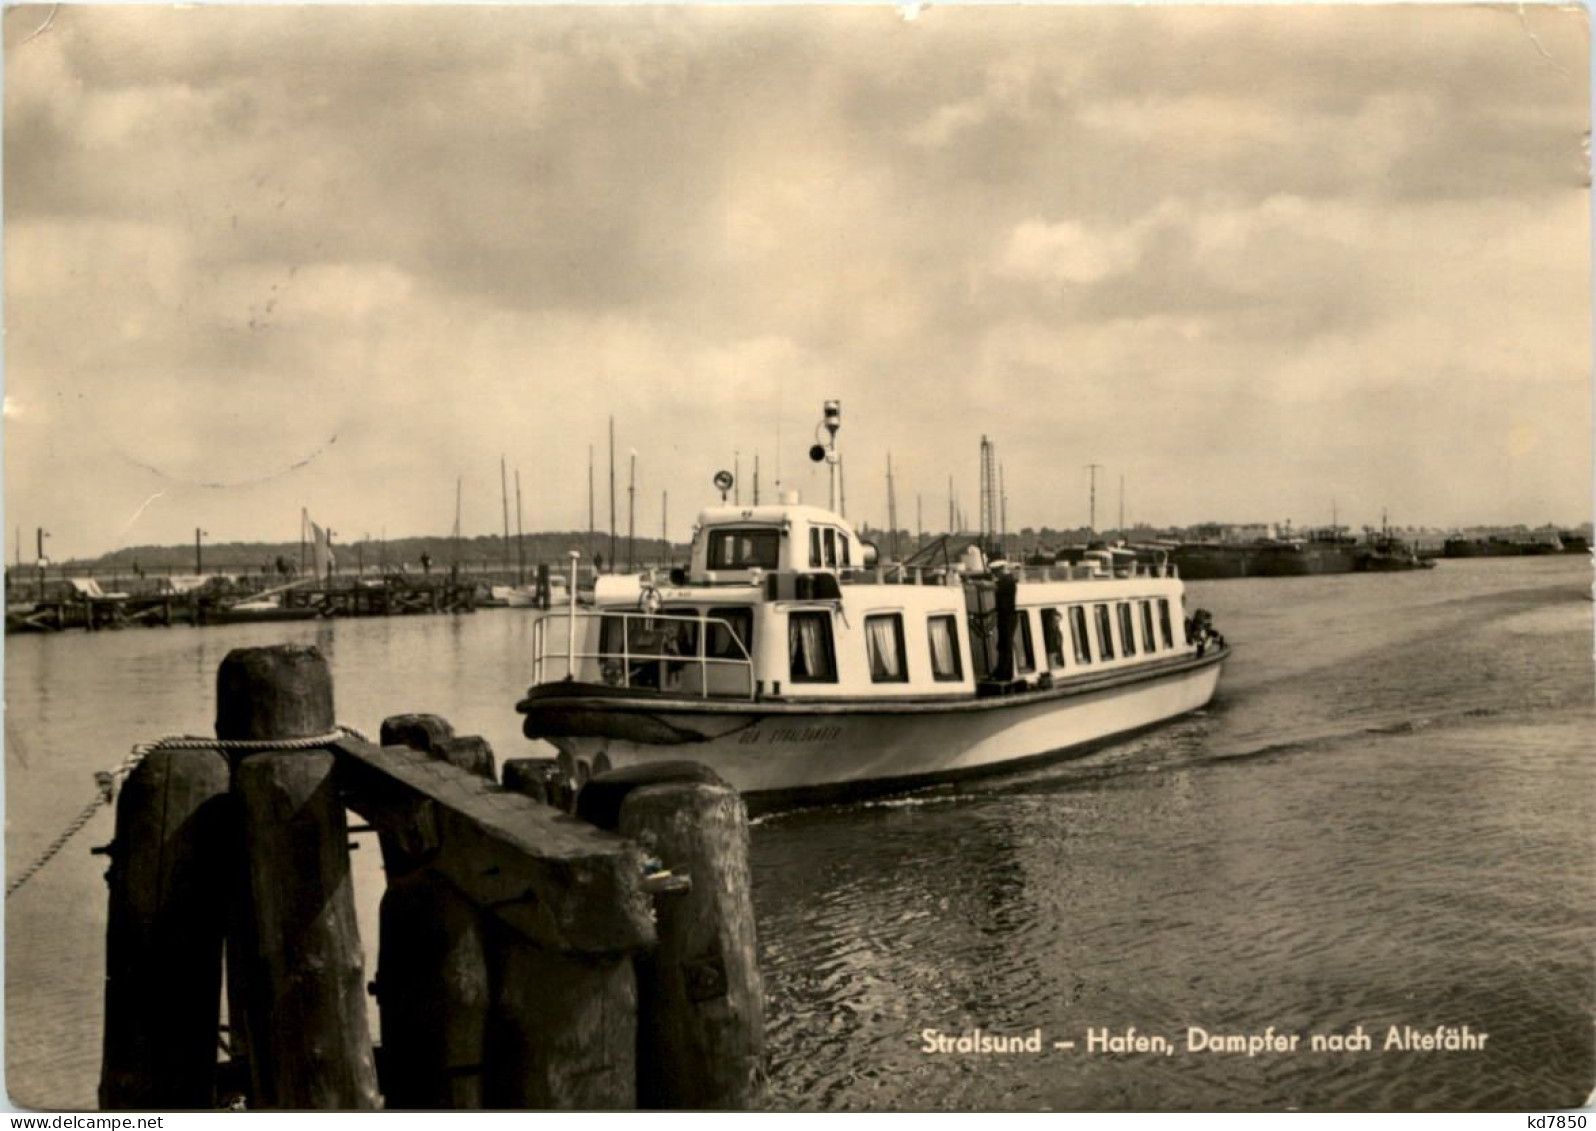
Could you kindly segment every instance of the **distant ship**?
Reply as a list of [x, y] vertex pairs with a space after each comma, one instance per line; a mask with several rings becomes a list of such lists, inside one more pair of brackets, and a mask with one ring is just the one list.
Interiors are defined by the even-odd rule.
[[1335, 530], [1315, 530], [1298, 537], [1230, 543], [1222, 542], [1197, 542], [1180, 544], [1172, 551], [1172, 560], [1182, 577], [1188, 580], [1202, 580], [1247, 577], [1285, 577], [1348, 573], [1358, 569], [1359, 545], [1352, 536]]
[[1449, 538], [1444, 543], [1443, 556], [1450, 558], [1495, 557], [1510, 556], [1532, 556], [1570, 552], [1587, 552], [1589, 547], [1586, 539], [1577, 534], [1567, 533], [1531, 539], [1515, 539], [1494, 535], [1483, 538]]
[[1359, 572], [1384, 572], [1433, 568], [1433, 562], [1421, 558], [1410, 545], [1388, 533], [1372, 534], [1363, 542], [1336, 528], [1310, 531], [1300, 537], [1265, 539], [1234, 543], [1212, 542], [1183, 543], [1174, 549], [1171, 558], [1183, 580], [1205, 580], [1248, 577], [1281, 577], [1326, 575]]

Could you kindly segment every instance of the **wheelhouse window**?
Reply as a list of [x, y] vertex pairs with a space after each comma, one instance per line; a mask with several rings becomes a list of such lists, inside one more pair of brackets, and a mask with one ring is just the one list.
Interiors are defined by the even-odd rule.
[[1084, 607], [1077, 605], [1069, 608], [1070, 633], [1075, 662], [1083, 665], [1092, 663], [1093, 658], [1090, 643], [1087, 615]]
[[1173, 637], [1169, 603], [1167, 599], [1158, 599], [1161, 632], [1165, 648], [1171, 649], [1175, 646]]
[[871, 678], [873, 682], [906, 682], [908, 678], [905, 660], [903, 621], [901, 614], [884, 614], [865, 617], [865, 632]]
[[812, 612], [794, 612], [789, 615], [789, 644], [790, 680], [795, 683], [837, 682], [837, 676], [830, 613], [816, 611]]
[[755, 568], [774, 570], [779, 566], [780, 533], [773, 529], [727, 529], [710, 531], [707, 567], [712, 570], [750, 569]]
[[824, 542], [825, 562], [826, 567], [836, 567], [838, 563], [837, 559], [836, 536], [836, 530], [828, 528], [823, 533]]
[[819, 568], [823, 565], [821, 533], [819, 527], [810, 527], [809, 532], [809, 564], [811, 568]]
[[1099, 655], [1105, 660], [1111, 660], [1115, 658], [1112, 618], [1108, 605], [1104, 604], [1096, 604], [1094, 608], [1097, 623], [1098, 649]]
[[957, 622], [955, 616], [938, 616], [929, 618], [927, 623], [933, 678], [939, 681], [962, 681], [962, 666], [958, 642]]
[[1157, 646], [1155, 641], [1151, 601], [1143, 600], [1139, 602], [1140, 607], [1143, 650], [1148, 653], [1155, 651]]
[[1045, 651], [1049, 668], [1061, 668], [1065, 666], [1063, 636], [1062, 615], [1058, 609], [1041, 609], [1041, 616]]
[[746, 651], [751, 656], [753, 616], [749, 607], [715, 607], [709, 609], [707, 615], [711, 620], [707, 627], [705, 655], [711, 658], [743, 659]]
[[1014, 639], [1014, 662], [1016, 674], [1032, 673], [1036, 670], [1035, 655], [1031, 630], [1029, 610], [1022, 609], [1017, 611]]
[[1117, 606], [1123, 652], [1126, 657], [1134, 656], [1137, 650], [1135, 637], [1133, 612], [1131, 604], [1127, 602], [1119, 602]]

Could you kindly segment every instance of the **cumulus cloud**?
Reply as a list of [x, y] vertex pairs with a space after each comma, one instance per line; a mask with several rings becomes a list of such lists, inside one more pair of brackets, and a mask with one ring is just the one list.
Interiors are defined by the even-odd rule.
[[[539, 525], [586, 525], [586, 446], [603, 442], [610, 412], [653, 489], [678, 485], [684, 534], [694, 490], [738, 448], [805, 479], [800, 457], [821, 398], [841, 396], [848, 419], [850, 512], [881, 521], [887, 448], [904, 489], [944, 493], [949, 473], [973, 481], [979, 434], [996, 435], [1011, 464], [1011, 513], [1033, 524], [1078, 518], [1047, 476], [1059, 452], [1137, 470], [1149, 517], [1178, 522], [1224, 502], [1234, 515], [1276, 514], [1334, 470], [1374, 509], [1389, 472], [1412, 498], [1383, 500], [1420, 520], [1515, 519], [1514, 500], [1536, 493], [1571, 522], [1590, 509], [1586, 455], [1568, 448], [1566, 422], [1588, 420], [1587, 32], [1580, 12], [1470, 8], [925, 8], [912, 22], [876, 8], [62, 7], [41, 35], [45, 7], [7, 9], [5, 173], [7, 375], [7, 503], [21, 523], [50, 512], [59, 553], [94, 552], [121, 541], [178, 540], [198, 520], [218, 538], [268, 536], [307, 503], [348, 528], [446, 529], [457, 474], [492, 492], [499, 452], [526, 467]], [[220, 504], [173, 490], [153, 504], [139, 462], [184, 479], [248, 480], [253, 469], [282, 469], [335, 433], [337, 446]], [[1425, 425], [1451, 434], [1431, 475], [1404, 475], [1364, 452], [1408, 449], [1413, 399], [1440, 390]], [[1510, 499], [1469, 452], [1520, 449], [1542, 436]], [[1173, 437], [1202, 434], [1199, 456]]]

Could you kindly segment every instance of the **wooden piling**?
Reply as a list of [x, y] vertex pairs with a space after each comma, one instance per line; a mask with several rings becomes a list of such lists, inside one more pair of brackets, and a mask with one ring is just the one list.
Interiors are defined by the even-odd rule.
[[484, 1046], [489, 1000], [489, 981], [478, 909], [436, 874], [425, 870], [390, 883], [381, 905], [377, 992], [383, 1038], [383, 1091], [388, 1109], [480, 1110], [483, 1105]]
[[[361, 1110], [377, 1107], [377, 1089], [365, 1009], [363, 965], [351, 890], [344, 809], [333, 783], [334, 756], [325, 750], [252, 753], [236, 766], [234, 788], [241, 806], [247, 883], [247, 937], [235, 936], [228, 955], [238, 960], [254, 1105], [267, 1108]], [[221, 738], [286, 739], [326, 734], [334, 725], [331, 677], [324, 659], [315, 647], [284, 645], [232, 651], [219, 668], [217, 730]]]
[[644, 1108], [746, 1110], [759, 1105], [764, 1089], [764, 1013], [751, 892], [746, 811], [738, 792], [721, 783], [685, 781], [643, 786], [626, 793], [620, 809], [619, 831], [657, 857], [670, 872], [690, 875], [690, 891], [656, 896], [658, 945], [637, 957], [639, 1003], [638, 1102]]
[[217, 751], [159, 750], [149, 754], [127, 779], [118, 801], [111, 867], [100, 1106], [105, 1110], [209, 1108], [214, 1104], [223, 944], [227, 924], [228, 888], [236, 873], [231, 850], [235, 844], [227, 762]]
[[486, 1101], [492, 1108], [580, 1110], [623, 1110], [637, 1107], [637, 981], [627, 954], [601, 955], [562, 953], [527, 943], [521, 935], [497, 930], [490, 950], [495, 993], [488, 1027]]
[[541, 804], [549, 805], [568, 812], [571, 807], [570, 791], [556, 760], [551, 758], [519, 758], [504, 761], [502, 772], [502, 782], [505, 788], [532, 798]]

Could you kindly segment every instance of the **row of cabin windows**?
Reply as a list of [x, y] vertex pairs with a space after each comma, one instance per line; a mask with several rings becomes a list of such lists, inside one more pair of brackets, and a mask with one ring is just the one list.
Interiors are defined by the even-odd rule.
[[[829, 683], [838, 681], [830, 612], [813, 611], [789, 613], [789, 673], [791, 681], [797, 683]], [[902, 614], [869, 615], [865, 619], [865, 636], [868, 662], [872, 683], [908, 682], [909, 674]], [[927, 624], [930, 667], [936, 681], [961, 681], [963, 677], [956, 616], [944, 615], [929, 618]]]
[[[1065, 668], [1064, 625], [1067, 613], [1070, 644], [1076, 666], [1115, 659], [1117, 646], [1126, 657], [1159, 651], [1159, 638], [1165, 651], [1175, 648], [1168, 600], [1161, 598], [1155, 601], [1146, 599], [1091, 606], [1093, 620], [1089, 626], [1087, 605], [1040, 609], [1047, 663], [1050, 668]], [[795, 682], [837, 682], [837, 669], [829, 612], [793, 612], [789, 618], [790, 679]], [[871, 682], [884, 683], [909, 681], [902, 615], [893, 613], [865, 617], [865, 637]], [[963, 675], [958, 642], [957, 617], [947, 615], [929, 618], [927, 627], [932, 675], [938, 681], [962, 681]], [[1016, 623], [1014, 657], [1016, 675], [1032, 674], [1038, 669], [1029, 613], [1023, 610]], [[1159, 635], [1155, 637], [1155, 607]], [[1087, 630], [1095, 625], [1095, 637]]]
[[[1091, 606], [1096, 635], [1090, 636], [1087, 605], [1040, 609], [1045, 654], [1049, 668], [1065, 667], [1065, 622], [1067, 616], [1069, 643], [1077, 666], [1116, 658], [1114, 615], [1106, 603]], [[836, 682], [838, 676], [830, 612], [797, 610], [789, 615], [790, 680], [801, 683]], [[688, 658], [699, 655], [697, 622], [661, 620], [623, 640], [624, 623], [618, 619], [606, 621], [602, 651], [613, 654], [627, 651], [639, 656], [658, 655]], [[908, 661], [902, 614], [894, 613], [866, 616], [865, 635], [869, 670], [873, 683], [908, 682]], [[740, 659], [752, 652], [753, 611], [746, 607], [711, 607], [703, 655], [710, 658]], [[960, 682], [963, 677], [956, 616], [940, 614], [927, 620], [929, 661], [933, 678], [940, 682]], [[1141, 651], [1156, 651], [1154, 602], [1145, 599], [1116, 604], [1120, 644], [1126, 657], [1137, 654], [1139, 629]], [[1016, 674], [1036, 672], [1036, 655], [1028, 610], [1017, 618], [1014, 647]], [[1173, 649], [1174, 643], [1168, 600], [1157, 599], [1156, 618], [1164, 649]], [[693, 608], [667, 608], [664, 613], [696, 617]]]
[[[1135, 656], [1139, 650], [1149, 654], [1159, 650], [1159, 639], [1165, 651], [1175, 647], [1168, 599], [1117, 602], [1113, 613], [1107, 604], [1093, 604], [1091, 617], [1095, 630], [1095, 639], [1089, 628], [1087, 606], [1073, 605], [1064, 610], [1045, 608], [1040, 610], [1048, 666], [1055, 668], [1065, 667], [1065, 619], [1067, 614], [1069, 641], [1075, 665], [1116, 659], [1115, 617], [1118, 622], [1118, 645], [1125, 657]], [[1020, 618], [1021, 631], [1016, 634], [1016, 668], [1021, 673], [1034, 671], [1028, 617]], [[1155, 638], [1155, 603], [1158, 634]]]
[[811, 526], [809, 530], [809, 564], [811, 568], [850, 568], [852, 564], [849, 540], [845, 534], [835, 528]]

